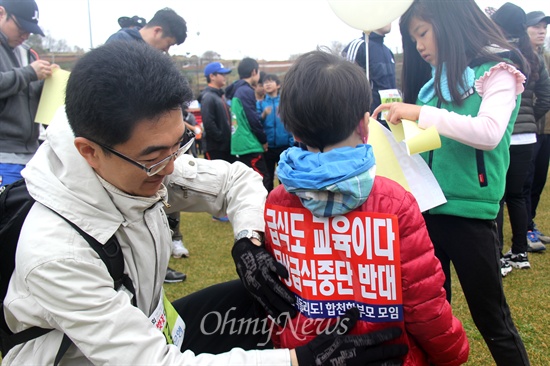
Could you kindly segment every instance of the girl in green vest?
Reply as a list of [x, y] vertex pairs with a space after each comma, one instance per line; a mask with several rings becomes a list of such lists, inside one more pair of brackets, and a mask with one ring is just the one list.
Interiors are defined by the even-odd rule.
[[404, 103], [381, 104], [373, 113], [374, 119], [381, 110], [388, 110], [387, 122], [397, 124], [402, 118], [417, 121], [421, 128], [436, 127], [442, 139], [442, 147], [423, 155], [444, 192], [447, 202], [424, 213], [429, 233], [446, 276], [445, 288], [451, 301], [451, 283], [450, 266], [452, 262], [460, 281], [474, 321], [485, 341], [497, 365], [529, 365], [527, 353], [515, 326], [503, 292], [497, 230], [495, 220], [504, 191], [505, 177], [509, 162], [509, 150], [510, 136], [519, 106], [518, 100], [523, 88], [524, 76], [516, 67], [524, 67], [524, 59], [502, 36], [495, 25], [479, 8], [473, 0], [415, 0], [400, 21], [404, 54], [402, 83]]

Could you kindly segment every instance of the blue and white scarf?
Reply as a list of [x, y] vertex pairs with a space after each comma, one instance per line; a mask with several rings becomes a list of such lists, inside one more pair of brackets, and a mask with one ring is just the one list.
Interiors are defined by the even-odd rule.
[[277, 171], [277, 175], [287, 191], [297, 195], [305, 207], [318, 217], [329, 217], [347, 213], [362, 205], [368, 197], [371, 191], [375, 175], [375, 161], [371, 145], [363, 144], [356, 147], [344, 147], [335, 149], [322, 153], [315, 153], [296, 147], [289, 148], [281, 155]]

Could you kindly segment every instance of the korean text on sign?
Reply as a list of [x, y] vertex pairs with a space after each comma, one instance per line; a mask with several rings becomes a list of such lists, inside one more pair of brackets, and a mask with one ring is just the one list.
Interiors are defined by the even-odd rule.
[[270, 238], [272, 252], [277, 260], [285, 265], [291, 276], [284, 282], [297, 296], [297, 306], [302, 313], [311, 318], [337, 317], [351, 307], [357, 307], [361, 314], [361, 319], [374, 322], [381, 321], [401, 321], [403, 317], [401, 286], [400, 251], [397, 217], [393, 215], [365, 212], [352, 212], [345, 215], [326, 218], [315, 217], [307, 209], [282, 207], [268, 204], [265, 213], [267, 229], [266, 235]]

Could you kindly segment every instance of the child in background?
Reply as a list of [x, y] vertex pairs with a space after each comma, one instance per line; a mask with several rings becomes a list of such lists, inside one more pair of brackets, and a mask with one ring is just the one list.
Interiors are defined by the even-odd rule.
[[264, 79], [266, 75], [266, 72], [262, 71], [259, 72], [260, 76], [255, 86], [254, 87], [254, 92], [256, 99], [257, 102], [260, 102], [264, 100], [266, 93], [263, 83], [264, 83]]
[[518, 95], [522, 93], [525, 78], [509, 60], [517, 60], [518, 66], [523, 67], [526, 60], [503, 37], [496, 24], [489, 19], [473, 0], [416, 0], [400, 19], [404, 55], [402, 86], [405, 103], [382, 104], [373, 112], [374, 116], [383, 110], [388, 110], [387, 123], [398, 124], [402, 118], [417, 121], [421, 128], [435, 126], [441, 137], [442, 148], [422, 154], [441, 187], [448, 202], [429, 210], [424, 216], [431, 239], [446, 276], [445, 287], [449, 301], [451, 300], [451, 261], [458, 276], [473, 319], [485, 341], [497, 365], [529, 365], [527, 353], [513, 321], [503, 290], [496, 218], [504, 191], [506, 173], [509, 163], [510, 137], [519, 108]]
[[370, 85], [362, 69], [340, 57], [315, 50], [299, 57], [286, 75], [280, 101], [279, 112], [286, 128], [303, 147], [290, 147], [280, 157], [278, 173], [282, 183], [269, 194], [266, 206], [266, 246], [288, 269], [291, 277], [285, 282], [296, 295], [299, 314], [282, 327], [276, 326], [272, 339], [277, 347], [294, 347], [305, 343], [324, 331], [348, 307], [357, 307], [361, 313], [356, 332], [362, 333], [397, 325], [403, 329], [402, 341], [409, 345], [409, 352], [405, 358], [405, 365], [459, 365], [467, 361], [469, 348], [465, 332], [459, 320], [454, 317], [443, 287], [445, 277], [434, 251], [419, 208], [413, 196], [394, 181], [375, 175], [376, 167], [372, 147], [367, 144], [370, 105], [372, 100]]
[[279, 116], [278, 109], [280, 99], [279, 94], [281, 83], [276, 74], [266, 74], [263, 85], [266, 93], [264, 100], [257, 102], [257, 109], [267, 138], [268, 148], [264, 153], [268, 173], [270, 174], [270, 179], [266, 188], [269, 192], [273, 190], [275, 174], [275, 167], [278, 162], [282, 152], [294, 144], [294, 140], [292, 136], [285, 128]]

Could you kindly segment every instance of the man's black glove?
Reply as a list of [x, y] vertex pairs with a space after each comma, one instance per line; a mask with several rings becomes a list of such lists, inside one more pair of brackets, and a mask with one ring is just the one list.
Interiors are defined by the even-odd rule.
[[239, 276], [245, 287], [253, 297], [272, 318], [280, 325], [285, 325], [288, 316], [293, 317], [298, 313], [294, 306], [296, 300], [294, 295], [282, 282], [278, 277], [288, 278], [289, 274], [284, 265], [278, 263], [264, 247], [257, 246], [249, 238], [242, 238], [235, 243], [232, 250], [232, 256], [236, 265], [236, 269]]
[[344, 365], [395, 366], [402, 365], [401, 357], [408, 353], [408, 347], [403, 344], [382, 344], [398, 337], [402, 334], [401, 328], [395, 327], [360, 335], [351, 335], [347, 334], [355, 325], [359, 317], [359, 311], [355, 308], [350, 308], [333, 328], [319, 335], [306, 345], [296, 348], [295, 350], [299, 366]]

